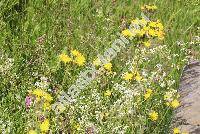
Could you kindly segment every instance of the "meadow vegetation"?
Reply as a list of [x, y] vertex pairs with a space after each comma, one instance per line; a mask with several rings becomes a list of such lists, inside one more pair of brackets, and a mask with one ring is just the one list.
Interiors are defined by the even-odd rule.
[[[173, 114], [173, 110], [181, 105], [179, 101], [180, 96], [177, 91], [184, 66], [191, 60], [200, 58], [200, 47], [199, 42], [200, 20], [199, 16], [200, 10], [200, 0], [33, 0], [0, 0], [0, 132], [22, 134], [27, 133], [31, 134], [48, 133], [72, 133], [76, 134], [81, 133], [86, 133], [90, 134], [95, 133], [105, 134], [109, 133], [140, 134], [158, 134], [181, 133], [176, 126], [171, 126], [171, 121]], [[94, 80], [86, 87], [82, 90], [74, 103], [60, 106], [59, 110], [63, 112], [58, 116], [51, 108], [52, 104], [58, 101], [58, 96], [61, 91], [67, 92], [70, 86], [75, 83], [79, 76], [80, 72], [93, 65], [98, 71]], [[106, 49], [110, 48], [112, 43], [119, 38], [119, 33], [128, 38], [130, 43], [118, 53], [114, 59], [105, 64], [101, 63], [97, 56], [99, 54], [103, 55]], [[134, 28], [128, 29], [131, 24], [138, 24], [142, 27], [139, 30]], [[145, 14], [150, 20], [150, 23], [141, 17], [141, 13]], [[134, 35], [131, 31], [135, 31]]]

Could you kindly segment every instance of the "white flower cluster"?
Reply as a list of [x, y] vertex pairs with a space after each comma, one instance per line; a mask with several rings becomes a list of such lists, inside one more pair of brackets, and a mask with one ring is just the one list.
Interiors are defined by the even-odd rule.
[[7, 134], [11, 133], [11, 132], [12, 128], [11, 130], [13, 123], [9, 121], [4, 121], [0, 119], [0, 133], [3, 134]]
[[0, 57], [0, 62], [1, 60], [0, 67], [0, 73], [7, 74], [11, 69], [14, 63], [14, 59], [12, 58], [8, 58], [8, 56], [6, 55], [1, 54]]

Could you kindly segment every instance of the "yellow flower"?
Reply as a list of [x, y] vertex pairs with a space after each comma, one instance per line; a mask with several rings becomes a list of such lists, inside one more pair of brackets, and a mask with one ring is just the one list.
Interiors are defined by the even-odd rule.
[[157, 23], [155, 22], [150, 22], [149, 25], [150, 26], [155, 28], [156, 26], [157, 28]]
[[145, 94], [144, 97], [146, 101], [151, 95], [153, 91], [151, 89], [147, 89]]
[[141, 75], [137, 72], [136, 73], [135, 80], [139, 82], [139, 81], [143, 80], [142, 79]]
[[146, 92], [152, 94], [153, 90], [152, 92], [152, 89], [147, 89]]
[[138, 29], [134, 29], [132, 30], [136, 33], [134, 34], [141, 35], [141, 31]]
[[151, 45], [149, 41], [145, 42], [143, 42], [144, 46], [146, 47], [150, 47]]
[[106, 96], [111, 96], [112, 92], [109, 90], [108, 90], [103, 94]]
[[150, 114], [149, 112], [149, 116], [152, 121], [156, 121], [158, 118], [158, 113], [154, 111], [153, 110]]
[[47, 132], [49, 129], [50, 123], [49, 125], [49, 121], [50, 120], [46, 119], [40, 124], [40, 128], [42, 132]]
[[65, 54], [60, 54], [59, 57], [60, 61], [65, 62], [63, 63], [67, 63], [73, 60], [67, 55]]
[[161, 32], [164, 28], [162, 24], [163, 23], [157, 22], [156, 26], [160, 29], [158, 30], [161, 30]]
[[102, 63], [101, 62], [99, 58], [98, 58], [93, 61], [93, 65], [98, 66]]
[[148, 32], [150, 36], [156, 36], [156, 31], [152, 29], [151, 28]]
[[111, 63], [106, 63], [104, 66], [105, 69], [109, 71], [111, 71], [112, 65]]
[[36, 134], [38, 133], [34, 130], [30, 130], [28, 134]]
[[147, 22], [143, 17], [140, 21], [140, 25], [141, 23], [144, 27], [147, 23]]
[[36, 95], [36, 100], [38, 101], [42, 100], [41, 99], [42, 96], [46, 101], [50, 101], [49, 102], [53, 100], [53, 99], [49, 93], [47, 93], [44, 91], [40, 89], [36, 89], [31, 93], [34, 95]]
[[164, 39], [164, 35], [163, 31], [157, 31], [157, 33], [156, 33], [159, 39], [162, 40]]
[[145, 34], [145, 30], [143, 29], [141, 29], [138, 33], [139, 36], [143, 36]]
[[128, 29], [124, 30], [123, 29], [122, 34], [125, 36], [131, 37], [135, 35], [134, 33], [133, 33]]
[[148, 26], [144, 26], [143, 29], [146, 33], [147, 32], [150, 30], [150, 27]]
[[85, 57], [82, 55], [80, 55], [75, 58], [75, 64], [76, 62], [79, 66], [83, 66], [86, 61]]
[[144, 96], [145, 100], [146, 100], [152, 95], [149, 93], [145, 93]]
[[178, 100], [176, 99], [172, 101], [171, 104], [172, 109], [173, 108], [177, 108], [180, 104]]
[[82, 54], [77, 50], [71, 50], [72, 55], [76, 56], [80, 56]]
[[48, 93], [44, 93], [43, 97], [44, 97], [45, 100], [51, 102], [53, 100], [52, 96]]
[[47, 111], [45, 110], [50, 110], [50, 103], [49, 102], [45, 102], [43, 105], [44, 110]]
[[174, 128], [173, 131], [174, 134], [180, 134], [181, 133], [179, 128]]
[[128, 81], [129, 79], [130, 81], [133, 77], [133, 74], [131, 73], [127, 73], [129, 72], [125, 73], [124, 77], [123, 78]]
[[44, 93], [45, 92], [40, 89], [35, 89], [32, 94], [33, 94], [39, 97], [43, 96]]

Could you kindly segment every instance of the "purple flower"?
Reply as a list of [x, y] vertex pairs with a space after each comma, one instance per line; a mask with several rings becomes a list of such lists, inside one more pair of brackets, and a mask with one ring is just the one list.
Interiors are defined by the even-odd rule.
[[26, 108], [29, 109], [32, 103], [32, 100], [30, 96], [26, 96], [25, 100]]

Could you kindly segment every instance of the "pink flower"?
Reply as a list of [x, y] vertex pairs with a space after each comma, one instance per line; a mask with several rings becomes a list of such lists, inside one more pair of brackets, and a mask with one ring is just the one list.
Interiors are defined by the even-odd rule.
[[32, 100], [30, 96], [26, 96], [25, 100], [26, 108], [29, 109], [32, 103]]

